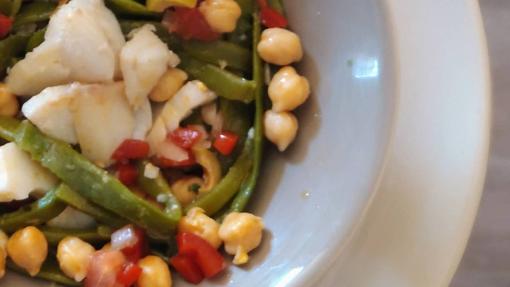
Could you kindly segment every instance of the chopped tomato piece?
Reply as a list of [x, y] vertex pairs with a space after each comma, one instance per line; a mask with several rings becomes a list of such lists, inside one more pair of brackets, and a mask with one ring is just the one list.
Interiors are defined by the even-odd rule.
[[1, 39], [7, 36], [7, 35], [10, 31], [12, 27], [13, 22], [12, 18], [10, 18], [0, 13], [0, 39]]
[[183, 168], [190, 167], [196, 164], [196, 160], [195, 159], [191, 153], [189, 153], [189, 156], [187, 160], [180, 161], [176, 161], [172, 160], [162, 157], [158, 157], [153, 160], [154, 164], [162, 168]]
[[140, 140], [130, 139], [125, 139], [114, 152], [112, 156], [112, 160], [123, 161], [134, 159], [141, 159], [147, 157], [149, 153], [150, 148], [148, 143], [144, 141]]
[[136, 283], [142, 272], [142, 269], [137, 265], [135, 263], [129, 262], [123, 266], [122, 270], [120, 270], [117, 274], [117, 282], [127, 287], [134, 285]]
[[273, 9], [268, 5], [267, 0], [257, 0], [258, 5], [261, 9], [260, 13], [261, 19], [262, 24], [266, 27], [271, 28], [284, 28], [288, 26], [288, 20], [280, 13], [274, 9]]
[[129, 186], [133, 185], [135, 183], [138, 176], [138, 172], [135, 166], [129, 163], [118, 163], [116, 167], [117, 173], [117, 177], [124, 185]]
[[122, 268], [125, 263], [125, 258], [123, 254], [119, 251], [115, 250], [109, 251], [98, 251], [94, 253], [90, 261], [87, 271], [87, 276], [84, 283], [84, 287], [118, 287], [119, 285], [117, 281], [117, 274]]
[[170, 265], [187, 281], [194, 284], [199, 284], [204, 278], [204, 276], [199, 268], [193, 261], [193, 259], [186, 255], [179, 254], [172, 257], [169, 261]]
[[219, 39], [220, 34], [213, 31], [205, 19], [205, 18], [196, 7], [192, 8], [176, 7], [174, 11], [168, 11], [165, 15], [163, 23], [169, 31], [175, 33], [185, 40], [194, 39], [204, 41], [213, 41]]
[[277, 11], [271, 8], [267, 7], [266, 8], [262, 8], [260, 13], [261, 17], [261, 21], [263, 25], [269, 28], [284, 28], [288, 26], [288, 22], [286, 18], [281, 14]]
[[226, 266], [223, 256], [211, 245], [207, 241], [192, 233], [182, 232], [177, 235], [178, 254], [190, 256], [200, 269], [206, 278], [212, 277], [220, 273]]
[[135, 227], [131, 225], [128, 226], [134, 230], [134, 234], [136, 238], [136, 239], [135, 243], [129, 246], [127, 246], [121, 249], [122, 253], [124, 254], [128, 261], [135, 262], [135, 263], [139, 261], [142, 257], [146, 255], [148, 247], [147, 245], [148, 243], [146, 239], [145, 232], [140, 228]]
[[174, 143], [178, 146], [184, 149], [189, 149], [195, 145], [203, 136], [203, 133], [197, 128], [190, 126], [184, 128], [180, 127], [168, 134], [168, 138]]
[[216, 150], [222, 154], [226, 156], [230, 155], [234, 149], [239, 139], [239, 137], [235, 134], [231, 132], [226, 131], [222, 131], [215, 139], [213, 145]]

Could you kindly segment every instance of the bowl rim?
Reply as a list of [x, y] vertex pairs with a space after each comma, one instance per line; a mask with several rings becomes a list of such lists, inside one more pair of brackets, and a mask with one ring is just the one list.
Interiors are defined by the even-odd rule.
[[[290, 286], [314, 286], [333, 286], [339, 282], [348, 282], [350, 286], [377, 286], [377, 284], [392, 284], [391, 286], [447, 286], [452, 279], [463, 255], [476, 217], [485, 179], [490, 146], [491, 108], [491, 80], [488, 48], [479, 3], [475, 1], [454, 0], [446, 4], [439, 1], [428, 1], [384, 0], [382, 6], [391, 27], [389, 32], [397, 74], [398, 98], [397, 116], [393, 132], [394, 136], [377, 186], [363, 214], [363, 218], [358, 222], [345, 244], [337, 244], [335, 252], [314, 261], [313, 266], [306, 271], [301, 280], [297, 280]], [[435, 183], [434, 187], [446, 192], [453, 186], [461, 187], [462, 191], [454, 195], [450, 192], [450, 198], [425, 198], [430, 201], [426, 208], [442, 202], [458, 200], [463, 204], [454, 205], [454, 210], [443, 216], [442, 226], [456, 224], [456, 229], [447, 242], [442, 244], [452, 246], [450, 252], [441, 256], [433, 255], [429, 258], [413, 258], [413, 269], [434, 270], [433, 262], [443, 262], [444, 269], [439, 272], [421, 272], [422, 279], [418, 279], [412, 270], [379, 270], [369, 261], [379, 256], [382, 248], [386, 248], [384, 254], [390, 254], [394, 251], [397, 255], [378, 258], [380, 264], [393, 260], [405, 265], [409, 261], [409, 257], [422, 247], [418, 243], [407, 241], [396, 245], [366, 238], [367, 234], [381, 234], [381, 225], [388, 224], [395, 228], [391, 231], [406, 234], [412, 231], [404, 224], [397, 229], [398, 223], [394, 215], [383, 210], [391, 207], [400, 191], [389, 191], [393, 188], [402, 188], [406, 178], [399, 178], [396, 182], [396, 175], [403, 170], [397, 149], [403, 146], [412, 127], [403, 123], [406, 119], [405, 114], [417, 107], [407, 107], [410, 96], [404, 92], [412, 89], [410, 79], [416, 84], [424, 81], [409, 73], [411, 62], [418, 68], [431, 67], [430, 62], [441, 61], [442, 53], [431, 53], [427, 59], [412, 56], [437, 49], [436, 43], [442, 38], [431, 33], [419, 34], [429, 29], [452, 24], [451, 13], [456, 10], [455, 15], [464, 19], [465, 26], [457, 39], [451, 39], [450, 45], [461, 49], [468, 44], [473, 57], [466, 60], [466, 67], [478, 68], [464, 71], [480, 81], [464, 84], [473, 88], [469, 98], [469, 109], [460, 111], [458, 115], [465, 118], [469, 113], [477, 113], [478, 124], [470, 130], [472, 140], [467, 151], [463, 174], [472, 176], [469, 178], [460, 176], [453, 182], [442, 184]], [[434, 182], [435, 170], [445, 163], [437, 160], [436, 165], [432, 164], [426, 168], [432, 173], [424, 173], [419, 177], [409, 179], [416, 183], [405, 185], [423, 191], [428, 187], [422, 183]], [[442, 154], [434, 147], [425, 147], [415, 143], [415, 151], [436, 158]], [[411, 212], [418, 216], [431, 216], [430, 212], [417, 208]], [[430, 96], [432, 89], [426, 92], [415, 91], [414, 97]], [[442, 140], [449, 142], [458, 141], [456, 133]], [[448, 87], [435, 87], [442, 95]], [[419, 22], [424, 19], [433, 19], [434, 24]], [[415, 39], [414, 35], [423, 36], [427, 39]], [[406, 246], [408, 252], [402, 252], [401, 246]], [[394, 281], [380, 283], [383, 278]], [[445, 233], [444, 229], [436, 227], [439, 232]], [[423, 119], [430, 114], [419, 114]], [[463, 178], [470, 186], [461, 183]], [[377, 274], [370, 279], [371, 272]], [[324, 269], [324, 263], [331, 267]], [[440, 14], [437, 9], [445, 9]], [[448, 114], [440, 115], [447, 119]], [[459, 67], [449, 67], [455, 70]]]

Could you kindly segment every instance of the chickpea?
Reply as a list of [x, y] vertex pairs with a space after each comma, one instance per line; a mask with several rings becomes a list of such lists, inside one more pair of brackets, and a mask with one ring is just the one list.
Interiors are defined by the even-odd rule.
[[6, 247], [8, 239], [7, 235], [1, 230], [0, 231], [0, 278], [3, 278], [5, 274], [5, 268], [7, 253]]
[[285, 151], [289, 145], [293, 142], [297, 134], [298, 126], [298, 122], [296, 118], [292, 113], [286, 112], [275, 112], [270, 110], [265, 112], [264, 119], [264, 128], [265, 136], [272, 142], [276, 145], [281, 152]]
[[301, 60], [303, 56], [303, 52], [300, 39], [298, 35], [288, 30], [281, 28], [270, 28], [263, 31], [261, 36], [261, 40], [258, 45], [257, 49], [260, 56], [263, 60], [269, 63], [282, 66], [288, 65], [294, 62], [297, 62]]
[[87, 275], [87, 269], [90, 261], [95, 251], [94, 247], [87, 243], [81, 240], [80, 238], [68, 236], [61, 240], [58, 245], [57, 250], [57, 258], [61, 269], [65, 274], [73, 279], [78, 282], [82, 281]]
[[138, 261], [138, 266], [142, 269], [142, 273], [138, 279], [137, 284], [138, 287], [172, 287], [172, 278], [167, 263], [160, 258], [156, 256], [148, 256]]
[[201, 13], [205, 18], [212, 30], [218, 33], [227, 33], [232, 32], [236, 29], [237, 22], [242, 13], [241, 9], [239, 5], [236, 1], [232, 0], [205, 0], [200, 4], [199, 9]]
[[41, 267], [47, 256], [48, 250], [48, 243], [44, 235], [40, 230], [33, 226], [28, 226], [14, 233], [7, 242], [7, 252], [9, 256], [15, 264], [24, 269], [33, 277], [39, 273]]
[[310, 94], [310, 89], [308, 81], [305, 77], [299, 75], [294, 68], [290, 66], [287, 66], [280, 69], [274, 76], [270, 83], [268, 91], [269, 96], [272, 102], [272, 110], [276, 112], [292, 111], [293, 110], [305, 102], [308, 98]]
[[0, 116], [7, 116], [12, 117], [16, 115], [19, 111], [19, 104], [17, 100], [15, 95], [10, 92], [5, 84], [1, 83], [0, 84]]
[[196, 207], [188, 211], [185, 217], [181, 218], [178, 224], [178, 232], [187, 232], [192, 233], [202, 238], [210, 243], [213, 247], [217, 248], [221, 245], [222, 241], [219, 237], [218, 233], [220, 226], [215, 220], [211, 218], [206, 215], [203, 209]]
[[262, 219], [249, 213], [241, 213], [233, 212], [226, 216], [219, 230], [219, 236], [225, 243], [225, 249], [228, 254], [235, 255], [233, 262], [234, 264], [239, 265], [247, 263], [249, 259], [248, 253], [260, 245], [262, 237], [262, 233], [264, 226]]
[[161, 78], [155, 87], [154, 87], [149, 96], [150, 100], [157, 102], [164, 102], [172, 98], [183, 85], [186, 80], [187, 80], [188, 76], [185, 72], [177, 68], [170, 68]]
[[203, 179], [196, 177], [188, 177], [178, 180], [172, 184], [171, 188], [172, 192], [180, 203], [183, 205], [186, 205], [192, 202], [196, 197], [199, 190], [203, 187], [204, 183]]

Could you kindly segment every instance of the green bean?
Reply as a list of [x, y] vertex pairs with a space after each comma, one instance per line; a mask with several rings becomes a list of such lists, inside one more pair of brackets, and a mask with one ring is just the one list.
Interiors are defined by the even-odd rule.
[[4, 139], [8, 141], [15, 141], [16, 133], [17, 129], [19, 126], [19, 121], [15, 119], [10, 117], [0, 116], [0, 138]]
[[104, 242], [109, 241], [112, 233], [112, 229], [106, 226], [98, 226], [97, 228], [89, 229], [68, 229], [52, 227], [44, 226], [39, 229], [44, 233], [47, 240], [50, 245], [55, 246], [64, 238], [68, 236], [77, 237], [87, 242], [92, 244], [96, 244]]
[[251, 15], [245, 16], [247, 15], [242, 15], [238, 20], [236, 28], [233, 32], [226, 35], [226, 39], [230, 42], [241, 46], [247, 48], [251, 46], [252, 39], [251, 34], [252, 26]]
[[173, 34], [168, 33], [166, 29], [160, 22], [152, 21], [130, 20], [121, 19], [119, 22], [122, 30], [123, 34], [127, 36], [132, 30], [139, 28], [147, 24], [153, 25], [156, 29], [155, 33], [162, 41], [166, 43], [168, 47], [172, 50], [178, 50], [182, 49], [181, 45], [181, 41], [178, 37]]
[[243, 15], [251, 16], [253, 14], [254, 10], [254, 1], [252, 0], [235, 0], [239, 5], [241, 8]]
[[250, 72], [250, 51], [236, 44], [224, 41], [216, 41], [208, 43], [197, 41], [190, 41], [186, 42], [183, 42], [182, 46], [185, 53], [199, 60], [218, 66], [225, 65], [225, 67], [245, 72]]
[[165, 213], [152, 204], [134, 194], [118, 180], [92, 163], [66, 143], [47, 137], [28, 121], [23, 121], [17, 130], [15, 139], [20, 148], [31, 154], [32, 158], [40, 163], [51, 171], [72, 189], [88, 200], [146, 229], [150, 237], [165, 239], [172, 235], [179, 218]]
[[26, 53], [28, 53], [30, 52], [41, 44], [44, 40], [46, 29], [47, 28], [42, 28], [44, 29], [37, 30], [29, 39], [26, 48]]
[[62, 184], [56, 191], [56, 197], [61, 201], [62, 201], [76, 209], [81, 211], [93, 217], [98, 221], [104, 224], [115, 227], [120, 227], [128, 223], [126, 221], [111, 213], [91, 203], [86, 199], [84, 198], [78, 193], [74, 191], [64, 184]]
[[48, 20], [53, 12], [57, 6], [57, 4], [49, 1], [36, 1], [29, 4], [23, 6], [19, 13], [15, 18], [13, 25], [13, 29], [16, 29], [23, 25], [40, 22]]
[[18, 210], [10, 213], [2, 214], [0, 217], [0, 229], [8, 233], [10, 233], [29, 225], [39, 225], [57, 216], [65, 209], [66, 205], [57, 200], [55, 193], [55, 189], [47, 193], [44, 197], [29, 205], [25, 206]]
[[250, 65], [251, 58], [250, 51], [238, 45], [224, 41], [203, 42], [197, 41], [184, 41], [167, 31], [159, 22], [147, 21], [120, 20], [121, 29], [126, 36], [133, 30], [147, 24], [153, 25], [156, 29], [155, 33], [157, 34], [159, 38], [167, 44], [171, 50], [180, 54], [180, 53], [184, 52], [190, 56], [199, 60], [218, 66], [224, 61], [227, 67], [242, 71], [246, 71]]
[[142, 190], [147, 193], [153, 197], [159, 202], [164, 204], [165, 208], [165, 212], [174, 217], [179, 218], [182, 216], [182, 211], [180, 203], [171, 191], [170, 187], [160, 171], [156, 178], [147, 178], [144, 174], [145, 167], [148, 161], [141, 161], [137, 164], [138, 174], [137, 183]]
[[0, 13], [4, 14], [5, 15], [13, 17], [14, 16], [17, 14], [21, 6], [22, 2], [22, 0], [0, 0]]
[[[255, 49], [254, 48], [253, 56], [253, 72], [254, 80], [257, 84], [255, 95], [255, 115], [254, 124], [255, 128], [254, 141], [254, 148], [251, 154], [253, 158], [253, 165], [250, 176], [244, 181], [239, 192], [234, 199], [231, 205], [230, 211], [234, 211], [239, 212], [244, 210], [256, 187], [257, 180], [259, 176], [263, 150], [263, 119], [264, 83], [264, 78], [263, 63]], [[261, 28], [258, 15], [254, 14], [253, 45], [255, 47], [258, 43], [260, 39]]]
[[221, 98], [219, 100], [219, 109], [223, 119], [223, 129], [234, 133], [239, 136], [239, 143], [230, 156], [225, 156], [218, 152], [216, 154], [222, 168], [222, 173], [225, 174], [233, 163], [242, 150], [245, 139], [248, 131], [252, 124], [252, 120], [250, 116], [252, 113], [251, 107], [238, 101], [233, 101]]
[[[53, 282], [67, 286], [82, 286], [81, 282], [77, 282], [63, 274], [59, 267], [57, 262], [55, 258], [51, 257], [44, 262], [40, 272], [34, 277]], [[20, 274], [28, 276], [28, 273], [22, 268], [18, 266], [9, 259], [8, 259], [6, 263], [7, 267], [12, 270]]]
[[212, 190], [197, 199], [186, 208], [187, 211], [194, 207], [199, 207], [205, 210], [208, 215], [213, 215], [222, 209], [222, 207], [232, 199], [238, 191], [243, 181], [250, 172], [252, 164], [252, 158], [251, 154], [253, 149], [253, 140], [249, 135], [241, 154], [225, 176]]
[[5, 15], [10, 15], [11, 11], [12, 0], [0, 0], [0, 13], [1, 13]]
[[13, 0], [11, 8], [11, 17], [17, 16], [23, 4], [23, 0]]
[[227, 99], [241, 101], [246, 103], [250, 103], [254, 97], [255, 83], [235, 75], [218, 67], [193, 59], [187, 56], [181, 55], [181, 62], [180, 67], [185, 71], [193, 78], [197, 79], [203, 82], [206, 86], [219, 95]]
[[31, 35], [27, 33], [19, 33], [10, 36], [0, 41], [0, 78], [2, 78], [6, 69], [9, 65], [11, 63], [11, 59], [19, 55], [25, 51], [27, 43]]
[[105, 3], [114, 13], [118, 15], [134, 17], [151, 18], [159, 18], [161, 14], [153, 12], [148, 10], [146, 6], [133, 0], [106, 0]]

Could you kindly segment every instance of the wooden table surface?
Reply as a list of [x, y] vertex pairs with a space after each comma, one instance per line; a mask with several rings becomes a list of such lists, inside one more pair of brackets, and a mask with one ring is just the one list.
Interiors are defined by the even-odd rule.
[[476, 223], [463, 259], [451, 285], [453, 287], [510, 287], [510, 281], [510, 0], [479, 0], [481, 7], [488, 41], [491, 64], [493, 88], [493, 116], [492, 147], [485, 189]]

